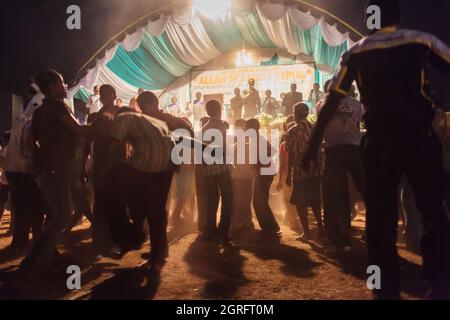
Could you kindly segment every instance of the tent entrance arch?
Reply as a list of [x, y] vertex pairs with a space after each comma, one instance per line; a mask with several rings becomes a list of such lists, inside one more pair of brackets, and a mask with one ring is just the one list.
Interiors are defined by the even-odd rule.
[[[329, 76], [336, 68], [343, 53], [354, 44], [348, 32], [342, 33], [333, 25], [328, 24], [323, 17], [315, 17], [311, 13], [302, 11], [292, 6], [264, 1], [249, 1], [247, 6], [241, 6], [238, 11], [231, 8], [220, 17], [207, 17], [191, 6], [160, 17], [137, 28], [134, 32], [127, 34], [124, 40], [105, 51], [105, 55], [69, 90], [69, 97], [86, 100], [94, 85], [108, 83], [116, 87], [119, 97], [126, 102], [137, 94], [138, 87], [153, 91], [160, 95], [167, 91], [184, 77], [190, 77], [211, 62], [241, 49], [243, 42], [247, 48], [254, 50], [272, 50], [274, 54], [295, 56], [296, 65], [304, 62], [302, 57], [310, 57], [317, 80], [317, 74], [323, 77]], [[266, 60], [272, 60], [273, 55]]]

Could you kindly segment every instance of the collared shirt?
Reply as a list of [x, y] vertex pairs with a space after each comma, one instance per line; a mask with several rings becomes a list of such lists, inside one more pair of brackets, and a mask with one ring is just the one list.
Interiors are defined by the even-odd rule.
[[208, 144], [212, 147], [216, 147], [216, 150], [221, 150], [224, 152], [215, 156], [217, 157], [221, 156], [223, 164], [209, 164], [201, 165], [199, 173], [203, 175], [208, 176], [218, 175], [226, 172], [230, 172], [232, 168], [230, 164], [226, 164], [226, 149], [227, 129], [223, 120], [211, 118], [202, 129], [204, 135], [208, 129], [215, 129], [220, 131], [224, 143], [219, 145], [217, 141], [212, 142], [203, 140], [204, 143]]
[[302, 165], [302, 160], [306, 152], [310, 138], [311, 138], [314, 126], [309, 121], [305, 119], [290, 128], [287, 133], [286, 140], [286, 150], [288, 151], [289, 155], [293, 157], [293, 180], [299, 180], [303, 178], [314, 176], [320, 176], [322, 173], [323, 162], [322, 155], [322, 151], [320, 151], [319, 160], [319, 165], [309, 171], [303, 170]]
[[287, 115], [293, 114], [293, 106], [298, 103], [303, 101], [303, 97], [302, 93], [298, 92], [288, 92], [290, 93], [286, 93], [283, 99], [282, 104], [284, 108], [284, 112], [286, 116]]
[[161, 120], [142, 114], [134, 112], [126, 112], [117, 115], [113, 122], [111, 130], [111, 137], [121, 142], [124, 146], [128, 143], [131, 145], [130, 152], [126, 154], [124, 162], [138, 170], [145, 172], [162, 172], [170, 170], [171, 154], [173, 144], [167, 124]]
[[380, 31], [363, 39], [343, 55], [340, 70], [333, 79], [330, 89], [346, 96], [353, 81], [356, 80], [361, 96], [361, 100], [366, 110], [365, 119], [368, 132], [391, 133], [396, 130], [403, 130], [407, 128], [430, 127], [434, 116], [434, 102], [427, 83], [428, 63], [443, 73], [450, 74], [450, 49], [441, 41], [432, 35], [422, 32], [410, 30], [396, 30], [392, 32]]

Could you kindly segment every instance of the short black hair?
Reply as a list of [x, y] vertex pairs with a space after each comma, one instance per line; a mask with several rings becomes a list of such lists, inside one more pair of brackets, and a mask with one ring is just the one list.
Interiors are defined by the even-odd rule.
[[331, 79], [330, 79], [326, 81], [324, 85], [324, 89], [327, 93], [329, 91], [331, 84], [333, 80]]
[[137, 99], [137, 102], [140, 107], [149, 106], [156, 107], [154, 106], [158, 107], [159, 102], [158, 99], [154, 93], [150, 91], [145, 91], [139, 95]]
[[375, 5], [379, 7], [381, 11], [381, 27], [385, 27], [389, 26], [396, 25], [400, 22], [400, 6], [398, 0], [369, 0], [366, 5], [366, 8], [370, 6]]
[[235, 119], [234, 127], [237, 128], [245, 128], [246, 124], [246, 121], [243, 119], [237, 119], [236, 121]]
[[207, 114], [211, 117], [216, 117], [221, 115], [222, 109], [220, 103], [216, 100], [211, 100], [207, 102], [206, 106], [206, 110]]
[[101, 96], [112, 96], [110, 95], [116, 96], [116, 92], [115, 88], [111, 85], [107, 84], [102, 84], [99, 90], [100, 97]]
[[34, 81], [38, 86], [41, 91], [44, 95], [48, 95], [50, 92], [50, 86], [52, 85], [56, 85], [60, 79], [61, 75], [56, 70], [50, 69], [48, 70], [41, 71], [35, 76]]
[[309, 112], [309, 108], [307, 104], [300, 102], [294, 105], [294, 115], [296, 119], [301, 118], [305, 118], [308, 116]]
[[252, 129], [259, 130], [260, 128], [260, 124], [258, 120], [259, 119], [253, 118], [246, 120], [246, 129]]

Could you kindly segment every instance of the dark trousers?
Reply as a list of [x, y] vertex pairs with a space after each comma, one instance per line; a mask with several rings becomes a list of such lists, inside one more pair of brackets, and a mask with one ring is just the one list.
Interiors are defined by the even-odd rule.
[[197, 206], [198, 218], [197, 216], [198, 229], [201, 233], [206, 231], [206, 220], [207, 204], [208, 200], [206, 194], [207, 190], [205, 186], [205, 176], [196, 172], [195, 175], [196, 196]]
[[[150, 173], [139, 171], [125, 164], [121, 164], [112, 170], [105, 184], [105, 188], [102, 195], [105, 215], [113, 241], [118, 244], [123, 248], [133, 248], [134, 245], [139, 245], [143, 240], [143, 234], [142, 225], [146, 218], [149, 225], [151, 248], [151, 264], [163, 263], [168, 253], [167, 232], [167, 218], [166, 205], [173, 174], [172, 172]], [[130, 214], [127, 213], [127, 207]]]
[[413, 191], [408, 181], [404, 181], [401, 189], [400, 194], [401, 209], [404, 216], [405, 226], [405, 239], [406, 247], [410, 250], [414, 252], [420, 253], [420, 242], [422, 230], [422, 223], [420, 214], [417, 208]]
[[317, 222], [317, 226], [320, 232], [322, 232], [323, 228], [321, 209], [322, 208], [321, 201], [321, 176], [311, 176], [309, 177], [303, 177], [298, 180], [294, 180], [293, 190], [290, 202], [296, 206], [299, 219], [305, 236], [310, 234], [308, 215], [308, 207], [311, 208]]
[[219, 201], [221, 198], [221, 214], [218, 229], [220, 236], [224, 237], [228, 236], [231, 220], [231, 216], [233, 208], [232, 179], [229, 172], [225, 172], [217, 175], [204, 176], [205, 189], [206, 193], [206, 224], [205, 233], [211, 235], [216, 233], [217, 229], [216, 223]]
[[[112, 241], [108, 226], [108, 223], [106, 219], [105, 206], [110, 199], [108, 199], [108, 185], [102, 184], [97, 183], [94, 176], [94, 202], [93, 211], [92, 234], [92, 242], [94, 250], [100, 253], [108, 253], [111, 249], [112, 245]], [[111, 199], [114, 201], [117, 199]]]
[[278, 232], [280, 228], [277, 222], [269, 205], [269, 193], [271, 185], [273, 181], [274, 175], [258, 175], [254, 180], [253, 205], [258, 222], [260, 226], [263, 231], [274, 232]]
[[253, 179], [244, 178], [246, 179], [235, 179], [232, 181], [233, 185], [233, 201], [234, 205], [233, 215], [233, 219], [232, 226], [238, 230], [243, 228], [252, 229], [254, 228], [252, 220], [252, 211], [251, 206], [253, 190]]
[[349, 194], [348, 175], [351, 177], [358, 192], [362, 195], [363, 189], [362, 166], [360, 152], [360, 147], [355, 145], [340, 145], [331, 147], [326, 149], [326, 160], [322, 184], [324, 208], [324, 223], [328, 238], [334, 244], [340, 246], [348, 245], [350, 241], [351, 221], [351, 206]]
[[396, 248], [396, 237], [398, 213], [398, 193], [401, 176], [405, 174], [414, 192], [418, 209], [421, 213], [424, 224], [424, 231], [421, 242], [424, 274], [434, 288], [450, 285], [450, 229], [449, 218], [444, 205], [444, 191], [442, 149], [438, 138], [431, 129], [420, 132], [420, 127], [406, 133], [402, 132], [390, 135], [366, 135], [362, 144], [362, 157], [365, 176], [367, 215], [367, 237], [369, 264], [379, 266], [381, 270], [381, 290], [376, 290], [376, 293], [388, 296], [396, 296], [399, 291], [398, 258]]
[[54, 253], [62, 237], [64, 231], [67, 227], [70, 221], [71, 213], [71, 202], [70, 179], [68, 174], [62, 171], [54, 172], [41, 172], [36, 178], [36, 182], [42, 191], [45, 201], [51, 211], [51, 215], [47, 218], [43, 232], [34, 244], [32, 248], [21, 264], [22, 269], [38, 271], [39, 272], [44, 271], [52, 259]]
[[34, 241], [40, 236], [43, 226], [45, 208], [43, 196], [34, 179], [33, 175], [20, 172], [7, 172], [6, 174], [10, 186], [12, 210], [12, 214], [14, 217], [14, 223], [12, 245], [21, 248], [27, 245], [29, 241], [29, 234], [31, 229]]

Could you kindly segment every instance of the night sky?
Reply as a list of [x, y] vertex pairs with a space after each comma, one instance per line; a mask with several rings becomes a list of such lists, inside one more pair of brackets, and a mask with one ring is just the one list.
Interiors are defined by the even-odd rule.
[[[78, 69], [103, 45], [113, 36], [136, 19], [150, 12], [168, 1], [165, 0], [3, 0], [1, 13], [2, 33], [2, 75], [0, 79], [0, 92], [11, 92], [24, 93], [30, 81], [30, 76], [41, 69], [51, 67], [61, 71], [68, 81], [74, 78]], [[402, 5], [402, 26], [432, 32], [450, 45], [450, 0], [403, 0]], [[327, 9], [358, 28], [361, 32], [365, 32], [362, 17], [362, 9], [367, 0], [310, 0], [316, 4]], [[82, 29], [78, 31], [69, 31], [66, 27], [66, 8], [72, 4], [80, 5], [82, 13]], [[435, 76], [438, 85], [445, 95], [450, 87], [450, 80]]]

